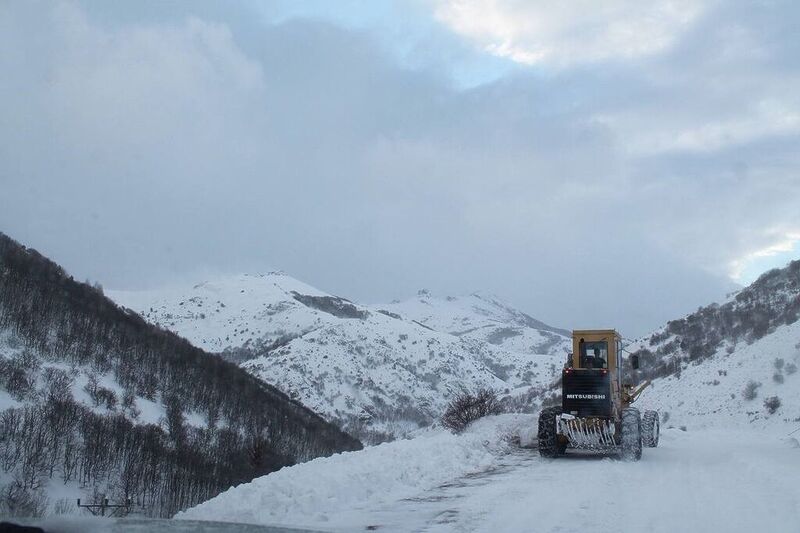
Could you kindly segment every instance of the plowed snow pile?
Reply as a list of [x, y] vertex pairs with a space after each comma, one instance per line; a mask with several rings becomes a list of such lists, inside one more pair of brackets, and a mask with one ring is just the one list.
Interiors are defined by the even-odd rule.
[[490, 468], [512, 448], [508, 438], [522, 434], [523, 441], [529, 436], [536, 419], [529, 415], [502, 415], [475, 422], [464, 434], [454, 435], [443, 429], [432, 429], [412, 439], [386, 443], [353, 453], [344, 453], [289, 467], [231, 489], [200, 505], [177, 515], [176, 519], [226, 521], [273, 525], [282, 524], [297, 527], [326, 527], [349, 523], [365, 509], [411, 497], [469, 473], [482, 471]]
[[236, 488], [177, 517], [184, 519], [231, 521], [302, 527], [325, 531], [344, 532], [372, 529], [387, 532], [425, 531], [430, 532], [522, 532], [575, 533], [707, 531], [733, 533], [796, 531], [800, 518], [800, 452], [796, 439], [771, 435], [751, 429], [683, 431], [665, 428], [659, 448], [645, 449], [641, 462], [624, 463], [611, 456], [570, 455], [556, 460], [540, 459], [536, 450], [520, 449], [506, 444], [501, 436], [515, 433], [526, 418], [504, 416], [482, 422], [461, 437], [435, 430], [412, 440], [392, 443], [288, 468]]

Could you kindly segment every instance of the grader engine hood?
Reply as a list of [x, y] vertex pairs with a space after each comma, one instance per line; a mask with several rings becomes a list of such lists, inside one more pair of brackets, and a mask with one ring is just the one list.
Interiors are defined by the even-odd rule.
[[581, 417], [592, 416], [607, 417], [611, 416], [612, 410], [611, 385], [611, 377], [607, 370], [583, 369], [566, 369], [563, 374], [562, 403], [562, 412]]

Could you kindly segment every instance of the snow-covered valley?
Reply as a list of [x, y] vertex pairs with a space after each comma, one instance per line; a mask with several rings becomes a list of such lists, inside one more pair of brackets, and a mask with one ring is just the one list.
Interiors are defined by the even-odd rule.
[[[768, 313], [782, 318], [756, 334], [720, 338], [713, 352], [706, 348], [703, 357], [691, 357], [692, 342], [682, 342], [666, 360], [666, 375], [655, 378], [636, 406], [660, 411], [663, 433], [658, 448], [645, 448], [641, 462], [625, 463], [615, 457], [572, 452], [557, 460], [540, 458], [536, 449], [523, 446], [535, 441], [536, 414], [507, 414], [479, 420], [458, 436], [438, 427], [412, 433], [409, 438], [288, 468], [231, 490], [177, 517], [181, 519], [216, 519], [274, 525], [291, 525], [323, 531], [540, 531], [544, 532], [687, 531], [793, 531], [800, 518], [800, 441], [800, 322], [783, 319], [798, 299], [795, 293], [788, 292]], [[631, 345], [632, 350], [673, 342], [665, 327], [654, 332], [655, 343], [646, 338]], [[716, 328], [716, 321], [697, 319], [720, 307], [713, 305], [680, 321], [694, 323], [696, 328]], [[766, 297], [757, 283], [740, 300]], [[787, 269], [781, 273], [794, 288], [796, 269]], [[742, 316], [750, 316], [747, 304], [737, 300]]]
[[[394, 441], [294, 463], [233, 487], [176, 515], [175, 527], [206, 521], [335, 532], [365, 530], [394, 531], [555, 531], [749, 531], [758, 526], [781, 532], [800, 518], [800, 488], [793, 481], [800, 472], [800, 323], [796, 319], [798, 295], [796, 266], [766, 276], [722, 305], [712, 305], [672, 322], [626, 347], [640, 356], [646, 365], [637, 374], [626, 365], [627, 380], [654, 379], [636, 406], [660, 411], [663, 429], [660, 447], [646, 449], [640, 462], [574, 452], [555, 460], [541, 458], [536, 448], [537, 414], [542, 401], [552, 399], [569, 344], [567, 332], [545, 325], [485, 294], [440, 298], [423, 291], [410, 300], [383, 305], [361, 305], [317, 290], [282, 273], [224, 278], [187, 289], [111, 294], [116, 301], [143, 314], [153, 324], [178, 332], [195, 344], [237, 363], [251, 374], [228, 366], [262, 386], [252, 375], [279, 388], [349, 430], [370, 438], [396, 437]], [[452, 434], [437, 422], [449, 399], [458, 391], [490, 387], [502, 396], [507, 413], [475, 420], [462, 434]], [[150, 410], [147, 396], [131, 396], [141, 422], [158, 424], [172, 438], [169, 416], [159, 388]], [[89, 369], [71, 369], [71, 396], [103, 416], [115, 415], [114, 409], [96, 404], [88, 391]], [[190, 436], [210, 430], [208, 413], [187, 408], [180, 419]], [[21, 343], [6, 332], [1, 337], [3, 360], [21, 360]], [[120, 394], [111, 372], [97, 374], [98, 385]], [[0, 397], [12, 410], [22, 405], [8, 394]], [[125, 520], [113, 530], [126, 531]], [[167, 532], [170, 523], [158, 523]]]

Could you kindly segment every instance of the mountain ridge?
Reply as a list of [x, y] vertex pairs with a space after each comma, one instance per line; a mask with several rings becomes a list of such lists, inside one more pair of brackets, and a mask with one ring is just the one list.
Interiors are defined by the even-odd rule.
[[[256, 275], [243, 274], [223, 277], [188, 287], [151, 291], [109, 292], [120, 303], [142, 313], [147, 320], [173, 330], [203, 348], [223, 354], [257, 376], [278, 387], [350, 431], [365, 435], [372, 442], [408, 432], [437, 420], [448, 400], [460, 391], [489, 387], [504, 395], [515, 395], [551, 380], [570, 343], [556, 328], [534, 329], [540, 322], [495, 300], [476, 296], [443, 299], [451, 313], [445, 323], [432, 323], [402, 303], [365, 305], [322, 292], [283, 273], [274, 272]], [[454, 321], [467, 330], [456, 333], [447, 325]], [[428, 299], [428, 307], [440, 301]]]

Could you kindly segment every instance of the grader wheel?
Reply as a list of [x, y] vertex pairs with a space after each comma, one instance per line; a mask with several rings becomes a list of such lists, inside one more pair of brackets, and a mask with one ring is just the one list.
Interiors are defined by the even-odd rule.
[[538, 445], [540, 456], [548, 458], [554, 458], [563, 453], [563, 448], [558, 441], [556, 429], [556, 416], [561, 415], [561, 408], [557, 407], [551, 407], [542, 410], [539, 415], [538, 428]]
[[639, 410], [635, 408], [627, 408], [622, 411], [621, 444], [621, 456], [624, 461], [637, 461], [641, 459], [642, 451], [642, 429], [641, 416]]
[[642, 440], [644, 446], [654, 448], [658, 445], [660, 434], [660, 424], [658, 412], [649, 410], [644, 413], [642, 421]]

